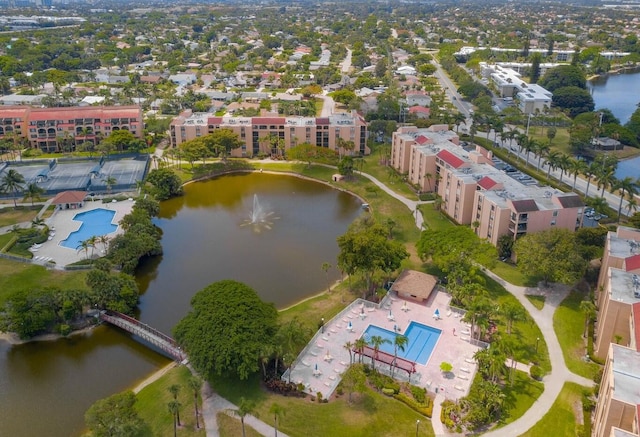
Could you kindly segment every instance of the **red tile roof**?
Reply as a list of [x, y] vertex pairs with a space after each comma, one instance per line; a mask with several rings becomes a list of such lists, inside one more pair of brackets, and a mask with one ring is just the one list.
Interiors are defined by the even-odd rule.
[[330, 123], [330, 119], [327, 117], [319, 117], [321, 118], [316, 118], [316, 125], [329, 125]]
[[628, 272], [635, 271], [640, 269], [640, 254], [638, 254], [630, 257], [626, 258], [624, 262], [625, 264], [625, 270]]
[[416, 138], [416, 142], [421, 145], [426, 143], [430, 140], [428, 138], [423, 135], [420, 135], [420, 136]]
[[0, 107], [0, 118], [25, 118], [28, 112], [31, 108], [27, 106], [7, 106], [5, 107]]
[[437, 155], [437, 156], [452, 167], [457, 169], [458, 168], [462, 166], [462, 165], [466, 162], [452, 153], [446, 150], [441, 150]]
[[420, 106], [411, 106], [413, 107], [409, 108], [409, 113], [413, 114], [414, 113], [421, 113], [429, 115], [430, 114], [430, 110], [431, 109]]
[[87, 192], [81, 191], [65, 191], [56, 195], [52, 201], [52, 203], [56, 205], [60, 204], [71, 203], [78, 203], [83, 202], [86, 196], [87, 196]]
[[213, 125], [218, 125], [222, 124], [223, 120], [223, 118], [221, 117], [209, 117], [208, 120], [208, 124]]
[[491, 189], [491, 188], [497, 184], [498, 183], [486, 175], [485, 177], [484, 177], [478, 181], [478, 185], [484, 189], [487, 190]]

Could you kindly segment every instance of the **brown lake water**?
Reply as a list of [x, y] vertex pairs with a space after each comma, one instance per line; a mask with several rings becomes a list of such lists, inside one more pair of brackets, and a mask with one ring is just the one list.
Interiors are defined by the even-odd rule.
[[[335, 266], [338, 250], [336, 239], [361, 212], [361, 202], [352, 196], [318, 183], [288, 176], [253, 173], [233, 175], [185, 186], [185, 196], [161, 203], [161, 215], [156, 221], [164, 233], [162, 240], [164, 254], [143, 264], [136, 276], [142, 293], [139, 316], [141, 320], [169, 334], [174, 326], [188, 311], [192, 295], [210, 283], [224, 279], [233, 279], [247, 283], [256, 290], [263, 300], [275, 303], [280, 309], [326, 289], [327, 277], [320, 267], [324, 261]], [[83, 413], [96, 400], [132, 386], [170, 361], [117, 329], [103, 326], [85, 334], [62, 340], [13, 346], [0, 341], [0, 436], [35, 436], [62, 437], [77, 435], [83, 430]], [[247, 225], [253, 209], [255, 194], [266, 219], [259, 225]], [[339, 278], [339, 271], [334, 267], [329, 272], [331, 282]]]

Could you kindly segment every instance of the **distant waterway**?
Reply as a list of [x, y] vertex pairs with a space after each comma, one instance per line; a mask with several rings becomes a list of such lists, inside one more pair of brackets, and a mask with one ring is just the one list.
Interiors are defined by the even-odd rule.
[[595, 102], [595, 106], [596, 110], [605, 108], [610, 109], [623, 125], [628, 121], [640, 102], [640, 74], [640, 69], [630, 70], [619, 73], [602, 76], [587, 82], [587, 87], [590, 91]]

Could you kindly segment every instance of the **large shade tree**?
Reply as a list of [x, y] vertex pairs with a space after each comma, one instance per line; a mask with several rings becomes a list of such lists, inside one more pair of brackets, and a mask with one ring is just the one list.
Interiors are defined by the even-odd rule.
[[545, 231], [529, 234], [516, 241], [514, 248], [517, 255], [518, 265], [525, 275], [542, 279], [546, 285], [550, 281], [570, 284], [576, 281], [584, 274], [586, 267], [586, 262], [582, 257], [578, 256], [579, 248], [574, 233], [564, 229], [551, 229]]
[[245, 380], [253, 373], [259, 371], [259, 360], [264, 344], [272, 342], [277, 330], [277, 312], [273, 304], [268, 304], [262, 301], [253, 289], [242, 283], [231, 280], [224, 280], [209, 285], [195, 295], [191, 301], [192, 310], [177, 325], [174, 330], [176, 340], [186, 351], [195, 369], [201, 374], [233, 375]]

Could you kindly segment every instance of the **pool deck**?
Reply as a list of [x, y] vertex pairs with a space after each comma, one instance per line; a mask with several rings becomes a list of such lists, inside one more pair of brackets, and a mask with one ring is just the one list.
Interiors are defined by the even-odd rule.
[[[82, 208], [74, 209], [56, 210], [52, 216], [45, 221], [51, 230], [50, 239], [42, 244], [42, 246], [32, 251], [34, 257], [32, 262], [36, 264], [46, 265], [50, 267], [62, 268], [66, 265], [85, 259], [86, 255], [84, 251], [65, 247], [59, 243], [64, 240], [73, 232], [79, 229], [83, 222], [73, 220], [74, 215], [100, 208], [115, 211], [115, 215], [111, 223], [117, 224], [127, 214], [131, 211], [134, 201], [132, 200], [125, 200], [123, 201], [108, 203], [103, 203], [100, 201], [87, 201]], [[97, 257], [103, 249], [102, 245], [98, 244], [93, 250], [93, 256]], [[111, 238], [121, 232], [120, 226], [116, 231], [107, 235]], [[90, 258], [92, 255], [92, 249], [90, 248], [88, 252]]]
[[[394, 292], [388, 294], [379, 305], [358, 299], [331, 320], [325, 322], [324, 329], [320, 329], [294, 362], [292, 366], [291, 382], [305, 384], [305, 392], [315, 395], [320, 391], [325, 398], [331, 396], [341, 379], [341, 374], [350, 366], [350, 353], [344, 346], [349, 341], [353, 343], [362, 335], [369, 325], [375, 325], [393, 332], [394, 324], [402, 334], [413, 321], [440, 329], [442, 332], [426, 365], [416, 363], [416, 373], [409, 378], [406, 372], [396, 369], [393, 376], [398, 380], [405, 381], [409, 380], [412, 384], [423, 387], [432, 392], [437, 390], [447, 398], [454, 400], [466, 395], [476, 372], [476, 365], [472, 357], [481, 348], [470, 343], [469, 334], [469, 326], [461, 320], [461, 314], [449, 310], [450, 295], [442, 291], [434, 291], [427, 302], [418, 302], [397, 297]], [[453, 370], [446, 376], [439, 370], [442, 362], [452, 363]], [[392, 373], [388, 365], [376, 361], [376, 369], [386, 374]], [[437, 308], [441, 317], [437, 320], [434, 315]], [[365, 357], [362, 362], [370, 364], [371, 360]], [[350, 321], [353, 330], [347, 329]]]

